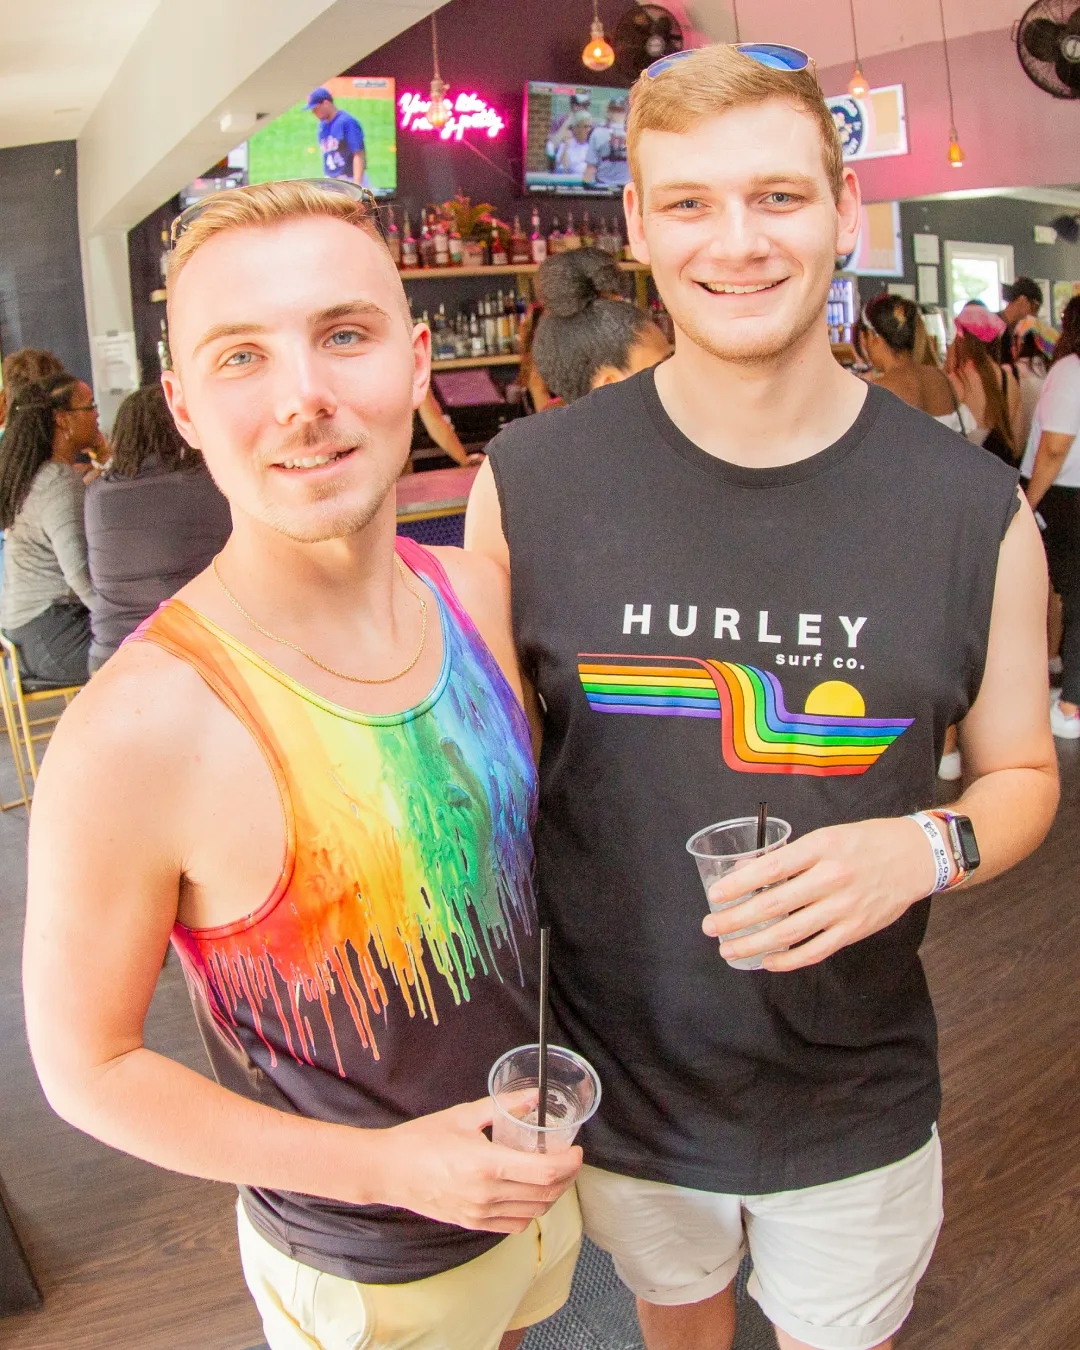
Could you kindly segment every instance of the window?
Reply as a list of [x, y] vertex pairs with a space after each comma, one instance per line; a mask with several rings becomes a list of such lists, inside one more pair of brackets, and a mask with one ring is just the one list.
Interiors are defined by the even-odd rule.
[[1012, 245], [999, 245], [945, 241], [946, 298], [950, 315], [954, 317], [971, 300], [982, 301], [991, 312], [998, 312], [1005, 306], [1001, 287], [1014, 279], [1014, 251]]

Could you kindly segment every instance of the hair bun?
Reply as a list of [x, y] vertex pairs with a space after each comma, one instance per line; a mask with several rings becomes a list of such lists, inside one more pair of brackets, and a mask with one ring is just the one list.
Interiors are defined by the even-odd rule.
[[594, 248], [586, 248], [555, 255], [541, 263], [536, 280], [537, 296], [545, 311], [556, 318], [569, 319], [583, 312], [597, 300], [620, 291], [621, 278], [617, 265], [609, 254]]

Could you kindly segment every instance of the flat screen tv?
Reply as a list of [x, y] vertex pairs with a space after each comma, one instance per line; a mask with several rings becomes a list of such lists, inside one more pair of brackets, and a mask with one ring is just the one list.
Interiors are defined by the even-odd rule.
[[[183, 190], [180, 197], [184, 206], [220, 188], [288, 179], [324, 177], [324, 160], [319, 144], [320, 120], [306, 107], [306, 98], [257, 130], [248, 140], [235, 148], [224, 162]], [[364, 183], [379, 198], [394, 196], [397, 188], [397, 160], [395, 82], [393, 78], [340, 76], [324, 82], [337, 108], [353, 116], [362, 128], [365, 158]]]
[[524, 145], [524, 187], [528, 192], [618, 197], [629, 178], [625, 128], [628, 94], [627, 89], [533, 81], [526, 85], [523, 123]]

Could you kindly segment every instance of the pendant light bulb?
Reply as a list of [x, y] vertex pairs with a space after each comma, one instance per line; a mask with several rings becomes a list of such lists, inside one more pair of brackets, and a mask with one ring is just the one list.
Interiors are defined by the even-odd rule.
[[848, 92], [852, 98], [863, 99], [867, 97], [870, 91], [869, 83], [861, 68], [861, 65], [857, 62], [848, 87]]
[[589, 69], [595, 72], [607, 70], [615, 61], [615, 52], [606, 39], [602, 23], [597, 16], [592, 23], [590, 40], [582, 53], [583, 64]]
[[964, 152], [958, 140], [955, 128], [952, 128], [950, 134], [950, 140], [948, 152], [948, 157], [951, 167], [958, 169], [963, 167], [964, 163]]
[[448, 86], [437, 76], [431, 81], [430, 94], [430, 105], [426, 114], [427, 121], [436, 130], [443, 128], [452, 114], [451, 105], [445, 97]]

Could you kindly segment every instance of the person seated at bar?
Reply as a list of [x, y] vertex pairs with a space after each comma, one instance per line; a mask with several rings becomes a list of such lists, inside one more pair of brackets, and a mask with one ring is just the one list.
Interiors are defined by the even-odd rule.
[[613, 258], [600, 250], [589, 248], [552, 256], [542, 263], [536, 277], [538, 297], [543, 308], [532, 343], [531, 358], [545, 386], [565, 403], [572, 403], [597, 387], [615, 383], [662, 361], [671, 353], [667, 338], [647, 314], [625, 299], [620, 292], [621, 275]]
[[916, 351], [920, 336], [925, 330], [918, 307], [914, 302], [903, 297], [883, 294], [870, 301], [864, 308], [863, 319], [864, 345], [867, 357], [877, 374], [874, 382], [909, 404], [933, 417], [944, 425], [962, 434], [974, 429], [975, 419], [959, 401], [947, 376], [935, 365], [918, 361]]
[[88, 678], [87, 658], [91, 639], [89, 609], [94, 597], [88, 571], [83, 516], [85, 485], [75, 466], [78, 455], [100, 445], [97, 409], [90, 387], [73, 376], [62, 374], [20, 387], [14, 398], [0, 446], [0, 525], [5, 531], [4, 586], [0, 612], [0, 627], [18, 648], [23, 676], [58, 684], [80, 684]]
[[130, 394], [119, 408], [113, 431], [112, 457], [106, 473], [88, 487], [85, 503], [85, 527], [92, 586], [90, 672], [98, 670], [131, 632], [182, 586], [208, 567], [232, 532], [230, 507], [210, 477], [200, 453], [187, 445], [177, 431], [160, 385], [151, 385]]

